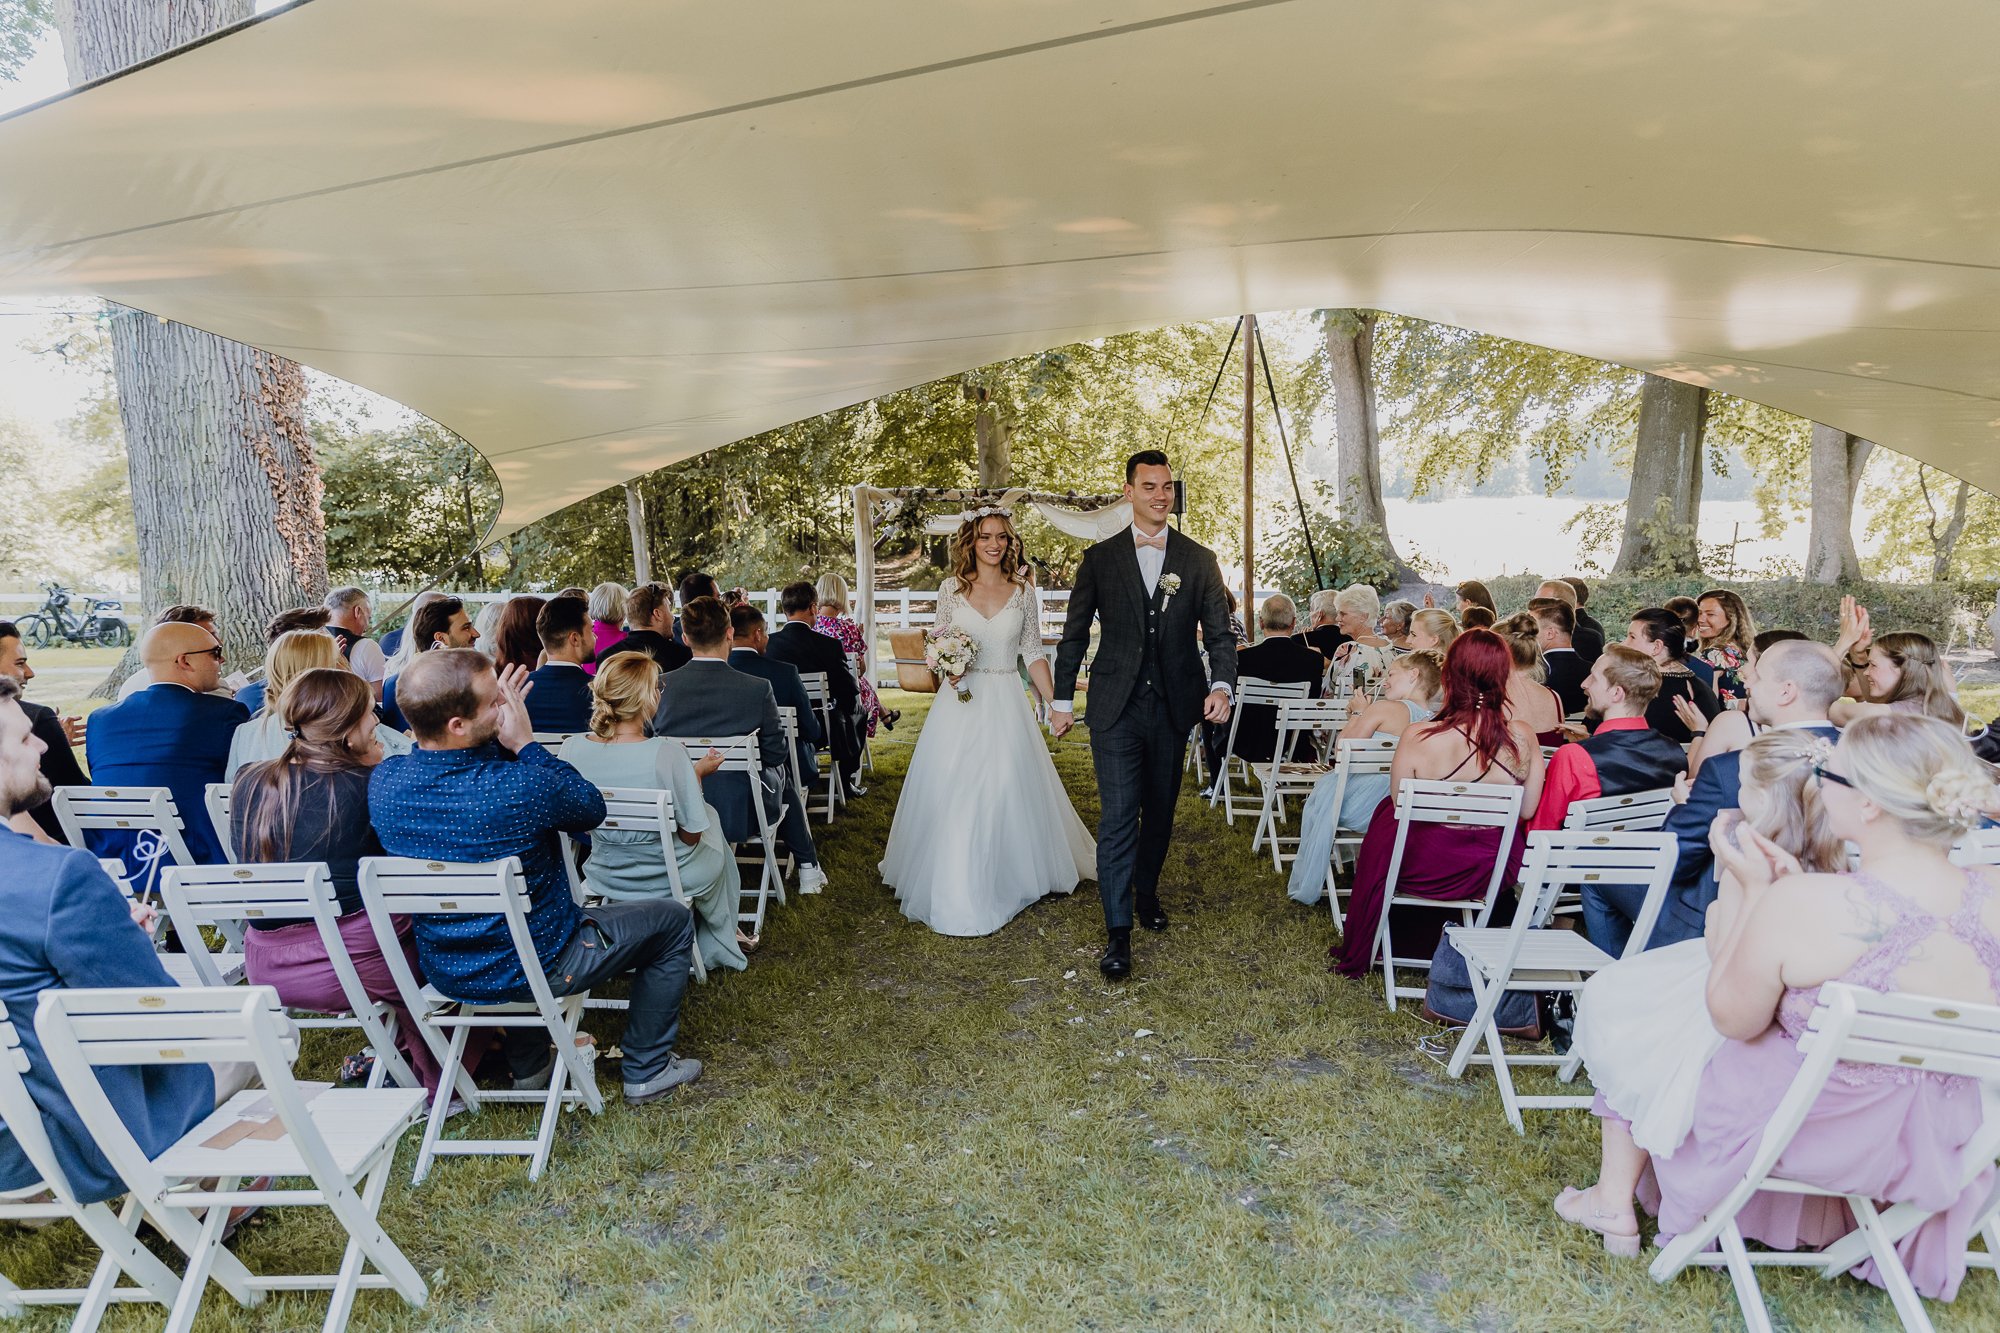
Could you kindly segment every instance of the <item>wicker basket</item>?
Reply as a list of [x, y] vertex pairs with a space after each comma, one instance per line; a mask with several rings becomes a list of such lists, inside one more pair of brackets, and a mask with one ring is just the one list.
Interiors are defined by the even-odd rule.
[[899, 689], [919, 693], [936, 693], [939, 687], [938, 676], [925, 665], [925, 632], [920, 629], [895, 629], [888, 632]]

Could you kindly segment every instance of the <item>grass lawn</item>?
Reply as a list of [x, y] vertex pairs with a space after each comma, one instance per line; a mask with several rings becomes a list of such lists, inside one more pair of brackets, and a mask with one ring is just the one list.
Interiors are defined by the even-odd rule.
[[[547, 1175], [530, 1185], [520, 1159], [444, 1159], [422, 1189], [392, 1185], [384, 1224], [434, 1286], [429, 1308], [413, 1312], [385, 1292], [362, 1296], [354, 1326], [367, 1329], [972, 1328], [1714, 1329], [1739, 1326], [1726, 1277], [1698, 1272], [1659, 1288], [1638, 1261], [1615, 1261], [1548, 1209], [1557, 1188], [1595, 1174], [1596, 1124], [1585, 1112], [1532, 1112], [1525, 1139], [1508, 1129], [1487, 1073], [1455, 1083], [1416, 1044], [1428, 1029], [1408, 1011], [1388, 1015], [1377, 988], [1327, 974], [1328, 916], [1290, 904], [1268, 863], [1250, 856], [1248, 823], [1231, 828], [1187, 793], [1168, 873], [1169, 934], [1138, 934], [1136, 979], [1112, 988], [1093, 969], [1103, 929], [1094, 891], [1042, 903], [987, 940], [947, 940], [904, 920], [875, 874], [909, 749], [927, 701], [917, 697], [877, 755], [873, 789], [823, 840], [830, 890], [776, 909], [751, 969], [691, 990], [681, 1048], [709, 1062], [704, 1080], [670, 1102], [634, 1112], [619, 1104], [612, 1069], [606, 1114], [566, 1116]], [[1888, 1299], [1865, 1285], [1766, 1271], [1764, 1283], [1779, 1326], [1819, 1330], [1894, 1327]], [[255, 1267], [337, 1261], [337, 1240], [321, 1214], [255, 1220], [236, 1248]], [[86, 1274], [68, 1226], [0, 1238], [0, 1270], [21, 1283]], [[286, 1296], [243, 1312], [212, 1288], [204, 1327], [278, 1331], [316, 1324], [319, 1298]], [[1941, 1329], [2000, 1327], [2000, 1283], [1974, 1272], [1957, 1304], [1932, 1310]], [[1097, 814], [1087, 746], [1080, 733], [1055, 751], [1087, 823]], [[352, 1041], [314, 1035], [305, 1065], [321, 1077]], [[157, 1328], [158, 1313], [122, 1308], [110, 1327]], [[522, 1125], [526, 1112], [491, 1110], [482, 1119]]]

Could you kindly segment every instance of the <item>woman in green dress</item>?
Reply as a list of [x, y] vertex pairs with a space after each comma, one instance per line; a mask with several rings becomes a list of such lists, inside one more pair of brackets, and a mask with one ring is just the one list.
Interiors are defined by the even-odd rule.
[[[745, 950], [757, 942], [736, 929], [740, 902], [738, 868], [716, 811], [704, 801], [701, 779], [721, 767], [721, 756], [713, 750], [695, 762], [675, 739], [648, 737], [645, 726], [657, 711], [661, 686], [659, 665], [646, 654], [624, 651], [601, 663], [592, 685], [594, 704], [589, 731], [569, 737], [558, 754], [600, 789], [663, 789], [672, 793], [677, 829], [673, 849], [683, 892], [695, 918], [696, 940], [705, 968], [745, 969]], [[657, 834], [600, 828], [592, 833], [590, 854], [583, 871], [588, 890], [612, 900], [661, 896], [673, 892]]]

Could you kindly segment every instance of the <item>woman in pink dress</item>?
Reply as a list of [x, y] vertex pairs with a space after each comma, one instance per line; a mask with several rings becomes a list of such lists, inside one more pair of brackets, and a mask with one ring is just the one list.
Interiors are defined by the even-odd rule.
[[[1706, 920], [1712, 965], [1707, 1006], [1724, 1042], [1700, 1075], [1692, 1127], [1673, 1153], [1649, 1155], [1633, 1143], [1628, 1125], [1598, 1098], [1604, 1142], [1599, 1180], [1587, 1190], [1565, 1189], [1554, 1204], [1559, 1216], [1604, 1236], [1607, 1251], [1635, 1257], [1641, 1249], [1634, 1198], [1657, 1215], [1662, 1239], [1695, 1227], [1740, 1179], [1803, 1060], [1797, 1046], [1825, 981], [1839, 981], [1882, 992], [1909, 991], [1963, 1003], [2000, 1002], [2000, 884], [1990, 872], [1952, 866], [1948, 849], [1995, 799], [1993, 779], [1951, 727], [1928, 717], [1891, 714], [1859, 720], [1813, 767], [1830, 825], [1861, 849], [1859, 874], [1801, 874], [1792, 856], [1744, 824], [1720, 819], [1710, 840], [1729, 875]], [[1839, 1064], [1776, 1165], [1778, 1174], [1823, 1188], [1935, 1213], [1896, 1247], [1919, 1293], [1950, 1301], [1962, 1280], [1972, 1223], [1993, 1182], [1991, 1166], [1964, 1183], [1961, 1152], [1982, 1121], [1980, 1092], [1973, 1080], [1896, 1066]], [[1782, 1250], [1823, 1247], [1853, 1230], [1851, 1211], [1839, 1200], [1765, 1191], [1755, 1196], [1735, 1219], [1745, 1237]], [[1874, 1281], [1872, 1261], [1853, 1272]]]
[[831, 573], [822, 576], [816, 587], [820, 603], [820, 611], [813, 626], [817, 632], [837, 640], [845, 652], [860, 659], [860, 669], [857, 675], [861, 716], [865, 721], [867, 735], [872, 738], [876, 733], [878, 722], [892, 729], [900, 716], [900, 711], [884, 709], [872, 682], [871, 657], [862, 629], [849, 615], [849, 595], [847, 582], [840, 575]]
[[[1529, 725], [1506, 717], [1506, 694], [1513, 661], [1502, 637], [1487, 629], [1472, 629], [1457, 636], [1446, 654], [1442, 675], [1443, 705], [1433, 719], [1403, 730], [1391, 769], [1391, 794], [1409, 778], [1524, 786], [1522, 818], [1532, 814], [1539, 800], [1544, 774], [1543, 758]], [[1491, 882], [1503, 829], [1421, 822], [1411, 824], [1395, 892], [1441, 901], [1461, 901], [1484, 896]], [[1352, 978], [1368, 974], [1397, 830], [1393, 798], [1377, 806], [1360, 847], [1342, 941], [1333, 951], [1335, 971]], [[1399, 957], [1428, 957], [1435, 951], [1450, 913], [1419, 909], [1391, 915], [1392, 951]], [[1515, 828], [1502, 885], [1512, 886], [1524, 852], [1523, 831]], [[1496, 902], [1495, 923], [1504, 924], [1514, 898], [1504, 889]]]

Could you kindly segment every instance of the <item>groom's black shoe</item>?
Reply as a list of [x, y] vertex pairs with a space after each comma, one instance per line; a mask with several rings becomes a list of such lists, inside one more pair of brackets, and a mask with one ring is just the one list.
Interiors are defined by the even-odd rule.
[[1121, 980], [1129, 976], [1131, 969], [1130, 928], [1116, 929], [1110, 929], [1108, 944], [1099, 961], [1099, 968], [1104, 977], [1113, 980]]
[[1135, 915], [1139, 924], [1150, 931], [1166, 931], [1169, 926], [1169, 920], [1157, 899], [1143, 899], [1136, 904]]

